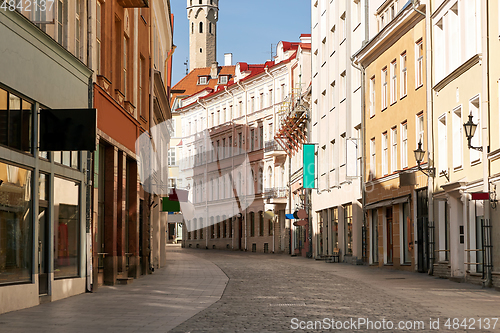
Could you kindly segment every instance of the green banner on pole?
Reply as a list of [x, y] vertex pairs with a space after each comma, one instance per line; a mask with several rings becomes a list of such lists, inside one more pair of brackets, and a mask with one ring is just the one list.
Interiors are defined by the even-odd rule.
[[315, 144], [303, 144], [303, 188], [311, 189], [315, 188], [315, 173], [316, 169], [315, 162]]
[[169, 198], [168, 197], [164, 197], [162, 200], [162, 211], [165, 212], [180, 212], [180, 205], [179, 201], [175, 201], [169, 200]]

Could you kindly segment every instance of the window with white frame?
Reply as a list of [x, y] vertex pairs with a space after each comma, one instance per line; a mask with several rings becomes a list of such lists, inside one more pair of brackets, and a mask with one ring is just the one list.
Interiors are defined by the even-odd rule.
[[330, 33], [330, 55], [332, 55], [335, 51], [335, 25], [331, 28]]
[[422, 149], [425, 150], [424, 125], [424, 116], [422, 111], [421, 113], [417, 114], [416, 119], [416, 148], [418, 148], [418, 143], [421, 142], [422, 144]]
[[341, 15], [340, 20], [341, 26], [341, 30], [340, 32], [341, 36], [340, 43], [342, 43], [346, 38], [346, 29], [347, 31], [346, 22], [346, 14], [345, 12]]
[[330, 105], [329, 109], [332, 110], [335, 106], [335, 81], [333, 81], [330, 85], [329, 91], [330, 99]]
[[398, 151], [397, 142], [398, 138], [397, 137], [397, 127], [393, 127], [391, 130], [391, 172], [395, 172], [397, 171]]
[[357, 29], [356, 28], [361, 22], [362, 15], [361, 4], [361, 0], [353, 0], [352, 7], [352, 15], [353, 29]]
[[200, 85], [204, 85], [208, 84], [208, 81], [206, 76], [200, 76], [198, 80], [198, 84]]
[[[470, 113], [473, 117], [472, 119], [474, 123], [478, 125], [475, 133], [471, 141], [471, 145], [475, 147], [481, 147], [481, 132], [480, 113], [479, 111], [480, 107], [480, 103], [479, 96], [476, 96], [469, 101], [469, 107]], [[481, 152], [477, 150], [473, 149], [469, 149], [470, 155], [470, 163], [474, 163], [480, 160]]]
[[375, 138], [372, 138], [370, 142], [370, 172], [369, 179], [374, 179], [376, 176], [376, 151]]
[[169, 149], [167, 155], [167, 161], [169, 166], [175, 166], [176, 164], [176, 151], [175, 147]]
[[126, 98], [129, 99], [127, 88], [127, 82], [128, 54], [128, 39], [125, 35], [123, 41], [123, 93]]
[[373, 117], [375, 114], [375, 103], [376, 99], [375, 80], [375, 76], [373, 76], [370, 80], [370, 90], [369, 94], [370, 101], [369, 99], [370, 104], [369, 107], [370, 117]]
[[447, 127], [446, 112], [438, 118], [438, 162], [439, 169], [438, 171], [439, 175], [442, 171], [448, 171], [448, 157], [447, 134]]
[[76, 0], [76, 4], [75, 23], [75, 56], [81, 60], [83, 59], [82, 55], [83, 55], [81, 51], [82, 43], [81, 45], [82, 35], [82, 29], [80, 17], [81, 15], [81, 0]]
[[458, 107], [452, 111], [452, 122], [453, 140], [452, 138], [453, 146], [453, 167], [454, 169], [462, 167], [463, 144], [462, 131], [463, 124], [462, 117], [462, 112], [461, 107]]
[[269, 89], [268, 94], [268, 105], [270, 108], [273, 104], [273, 90], [271, 89]]
[[[63, 0], [58, 0], [57, 5], [57, 40], [60, 45], [63, 45], [64, 37], [64, 24], [63, 19], [64, 15], [63, 12], [64, 8], [64, 4]], [[98, 74], [100, 74], [100, 61], [99, 63], [100, 55], [100, 51], [101, 29], [101, 3], [97, 0], [97, 6], [96, 19], [97, 29], [96, 34], [97, 42], [98, 62], [97, 64]]]
[[418, 88], [423, 85], [423, 57], [424, 53], [423, 46], [423, 42], [421, 38], [420, 40], [416, 42], [415, 47], [415, 57], [416, 61], [415, 66], [415, 80], [416, 88]]
[[407, 95], [407, 57], [406, 52], [405, 52], [400, 55], [400, 66], [401, 70], [400, 85], [400, 98], [402, 98]]
[[385, 110], [387, 107], [387, 67], [384, 67], [381, 72], [381, 110]]
[[401, 124], [401, 168], [405, 168], [408, 167], [408, 161], [407, 154], [408, 150], [407, 133], [407, 123], [406, 121]]
[[391, 68], [391, 89], [390, 96], [391, 104], [395, 103], [397, 100], [397, 64], [396, 60], [392, 60], [390, 68]]
[[389, 133], [386, 132], [382, 133], [382, 173], [383, 175], [387, 175], [388, 173], [388, 134]]
[[340, 86], [341, 101], [343, 101], [346, 97], [346, 91], [347, 89], [346, 84], [347, 86], [346, 77], [346, 71], [344, 70], [341, 74], [341, 88]]
[[261, 111], [264, 107], [264, 94], [262, 91], [259, 96], [259, 108]]

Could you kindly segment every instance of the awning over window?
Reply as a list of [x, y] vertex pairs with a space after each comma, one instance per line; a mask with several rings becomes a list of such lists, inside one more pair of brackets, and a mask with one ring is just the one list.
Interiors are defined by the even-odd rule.
[[292, 215], [294, 214], [285, 214], [285, 218], [288, 219], [294, 219], [296, 218]]
[[373, 203], [372, 203], [365, 205], [365, 210], [375, 209], [380, 207], [384, 207], [394, 205], [401, 203], [407, 202], [409, 201], [411, 196], [409, 195], [399, 197], [385, 200], [384, 200]]

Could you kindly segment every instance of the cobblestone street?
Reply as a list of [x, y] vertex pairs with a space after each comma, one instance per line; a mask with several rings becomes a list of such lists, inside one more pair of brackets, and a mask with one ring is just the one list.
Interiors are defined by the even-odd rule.
[[[297, 324], [328, 318], [343, 322], [363, 318], [373, 321], [391, 321], [396, 325], [401, 321], [421, 321], [426, 325], [419, 331], [431, 331], [428, 320], [440, 320], [434, 331], [465, 331], [464, 327], [448, 329], [445, 324], [447, 318], [474, 321], [477, 332], [500, 331], [500, 322], [495, 329], [479, 329], [478, 318], [500, 318], [500, 293], [494, 290], [438, 279], [427, 275], [344, 264], [332, 264], [304, 258], [278, 255], [208, 250], [196, 250], [168, 247], [168, 267], [135, 281], [130, 285], [100, 288], [96, 293], [77, 296], [32, 308], [0, 315], [0, 332], [145, 332], [279, 332], [292, 331], [294, 317]], [[375, 331], [354, 325], [348, 331]]]

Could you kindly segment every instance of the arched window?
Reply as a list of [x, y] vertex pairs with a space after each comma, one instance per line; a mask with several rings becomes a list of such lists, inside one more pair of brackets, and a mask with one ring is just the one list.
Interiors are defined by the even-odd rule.
[[199, 25], [199, 33], [203, 33], [203, 22], [200, 22]]
[[259, 211], [259, 236], [264, 236], [264, 213], [263, 211]]
[[202, 0], [199, 0], [199, 4], [202, 4]]
[[195, 217], [193, 220], [193, 239], [197, 239], [197, 220]]
[[193, 201], [195, 204], [198, 200], [197, 201], [198, 197], [198, 189], [196, 183], [194, 183], [193, 190], [193, 194], [192, 199], [193, 197]]
[[203, 194], [204, 190], [202, 186], [202, 182], [200, 180], [199, 184], [198, 189], [199, 187], [200, 195], [200, 202], [204, 200]]
[[212, 24], [213, 23], [209, 22], [209, 32], [211, 35], [212, 31]]
[[255, 214], [254, 212], [250, 212], [249, 216], [250, 222], [250, 237], [254, 237], [255, 235]]
[[226, 182], [225, 177], [226, 179], [225, 175], [222, 179], [222, 188], [221, 199], [225, 199], [226, 195]]
[[237, 195], [240, 196], [242, 195], [241, 191], [242, 177], [241, 172], [239, 172], [237, 177], [236, 184], [237, 191]]
[[209, 200], [213, 200], [214, 199], [213, 186], [213, 179], [210, 179], [210, 195]]
[[247, 195], [250, 195], [255, 193], [255, 177], [254, 172], [255, 171], [251, 170], [250, 178], [248, 184], [248, 191]]
[[214, 200], [218, 200], [219, 198], [219, 179], [216, 179], [215, 184], [215, 195]]
[[263, 169], [261, 168], [259, 168], [258, 175], [258, 188], [257, 193], [262, 193], [263, 191]]
[[271, 166], [268, 167], [267, 184], [267, 190], [271, 190], [273, 186], [272, 181], [272, 170]]

